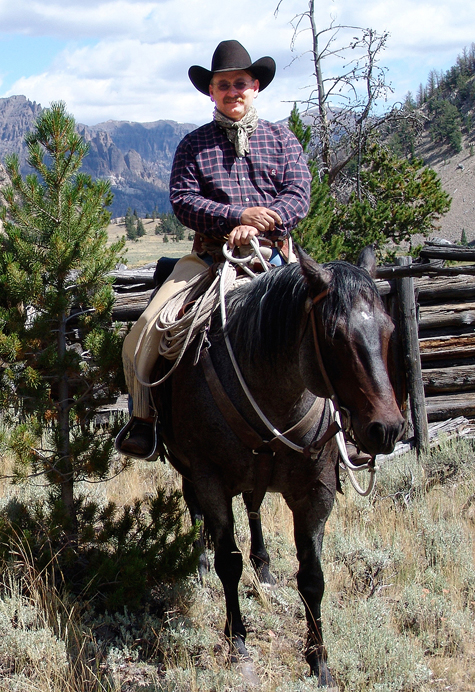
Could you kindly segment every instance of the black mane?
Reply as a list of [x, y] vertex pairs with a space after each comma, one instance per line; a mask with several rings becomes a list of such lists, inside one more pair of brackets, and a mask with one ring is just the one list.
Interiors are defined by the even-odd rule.
[[[273, 361], [287, 352], [295, 343], [295, 339], [299, 336], [304, 305], [309, 293], [309, 287], [297, 262], [260, 275], [254, 280], [232, 291], [227, 297], [228, 331], [236, 354], [245, 353], [250, 360], [257, 358], [266, 358]], [[326, 331], [332, 336], [339, 318], [348, 320], [355, 299], [359, 294], [372, 305], [380, 300], [375, 286], [366, 271], [342, 261], [334, 261], [322, 266], [332, 274], [327, 297], [323, 302], [323, 319]]]

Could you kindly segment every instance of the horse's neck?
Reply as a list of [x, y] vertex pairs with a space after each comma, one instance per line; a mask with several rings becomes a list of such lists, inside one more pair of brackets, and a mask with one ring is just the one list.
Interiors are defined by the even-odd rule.
[[301, 378], [298, 363], [298, 357], [290, 358], [281, 355], [274, 364], [264, 360], [258, 363], [243, 360], [241, 368], [242, 374], [254, 397], [262, 406], [269, 418], [271, 415], [276, 425], [287, 425], [290, 420], [295, 422], [304, 414], [315, 397], [307, 390]]

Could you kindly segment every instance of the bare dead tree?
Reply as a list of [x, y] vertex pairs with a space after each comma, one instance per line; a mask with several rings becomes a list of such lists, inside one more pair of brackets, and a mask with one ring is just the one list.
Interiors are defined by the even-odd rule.
[[[397, 104], [382, 114], [374, 114], [376, 102], [387, 99], [392, 90], [391, 85], [386, 83], [387, 68], [380, 65], [380, 55], [385, 48], [389, 36], [388, 32], [379, 33], [374, 30], [350, 25], [336, 24], [332, 19], [329, 27], [318, 29], [315, 17], [315, 0], [308, 0], [308, 9], [294, 16], [290, 23], [294, 29], [290, 49], [296, 52], [298, 40], [303, 32], [311, 32], [311, 47], [298, 55], [292, 60], [297, 60], [310, 52], [313, 68], [313, 77], [316, 81], [307, 98], [297, 102], [306, 106], [304, 115], [313, 115], [314, 145], [313, 158], [318, 161], [321, 173], [328, 176], [330, 186], [352, 159], [356, 160], [355, 186], [359, 198], [360, 194], [360, 175], [362, 154], [369, 137], [384, 124], [402, 116], [402, 109]], [[335, 75], [324, 75], [324, 62], [339, 61], [340, 68]], [[274, 13], [278, 13], [284, 0], [280, 0]]]

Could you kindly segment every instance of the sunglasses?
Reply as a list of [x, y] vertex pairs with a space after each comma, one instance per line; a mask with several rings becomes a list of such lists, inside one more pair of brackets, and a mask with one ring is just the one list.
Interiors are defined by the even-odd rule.
[[232, 83], [224, 81], [221, 81], [217, 83], [213, 83], [213, 87], [217, 88], [220, 92], [226, 92], [232, 87], [238, 91], [242, 92], [253, 85], [255, 80], [249, 81], [242, 79], [238, 79]]

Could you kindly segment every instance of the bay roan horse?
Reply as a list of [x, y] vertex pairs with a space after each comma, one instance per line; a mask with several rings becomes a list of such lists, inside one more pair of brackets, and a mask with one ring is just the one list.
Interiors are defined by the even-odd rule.
[[[195, 350], [192, 345], [169, 381], [152, 392], [162, 420], [162, 433], [170, 461], [185, 478], [185, 498], [195, 518], [202, 513], [214, 543], [216, 571], [223, 585], [226, 603], [226, 635], [230, 643], [232, 660], [246, 659], [245, 631], [238, 602], [238, 584], [242, 571], [242, 556], [235, 542], [232, 497], [243, 493], [250, 512], [251, 554], [255, 568], [261, 566], [266, 579], [268, 557], [263, 545], [257, 509], [264, 492], [281, 492], [293, 515], [295, 540], [299, 565], [297, 584], [306, 612], [308, 631], [306, 659], [322, 686], [335, 687], [328, 667], [322, 638], [320, 606], [325, 585], [320, 560], [325, 523], [331, 511], [338, 484], [338, 451], [334, 438], [321, 446], [313, 457], [290, 448], [277, 439], [266, 445], [272, 436], [250, 403], [237, 378], [223, 336], [219, 310], [212, 321], [206, 358], [213, 365], [194, 364]], [[388, 344], [393, 326], [382, 305], [367, 268], [336, 261], [320, 266], [302, 252], [299, 263], [277, 268], [228, 293], [226, 299], [228, 319], [227, 331], [237, 363], [252, 394], [263, 413], [279, 431], [289, 431], [287, 438], [303, 447], [322, 437], [329, 424], [328, 379], [336, 393], [338, 404], [349, 412], [352, 433], [358, 447], [372, 455], [390, 453], [403, 431], [403, 423], [386, 370]], [[221, 384], [232, 404], [218, 401]], [[317, 340], [327, 379], [322, 375], [315, 340]], [[313, 405], [312, 415], [292, 431]], [[217, 374], [218, 385], [209, 375], [209, 368]], [[312, 326], [311, 311], [314, 315], [315, 330]]]

